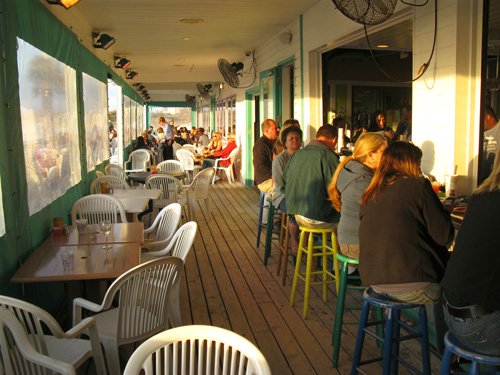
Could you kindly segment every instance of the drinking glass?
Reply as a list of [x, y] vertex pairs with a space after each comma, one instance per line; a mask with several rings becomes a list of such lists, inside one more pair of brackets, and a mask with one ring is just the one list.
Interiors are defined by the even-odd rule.
[[113, 246], [108, 245], [108, 236], [111, 230], [111, 221], [109, 220], [104, 220], [100, 222], [100, 229], [101, 233], [105, 236], [106, 244], [101, 248], [105, 249], [109, 249]]

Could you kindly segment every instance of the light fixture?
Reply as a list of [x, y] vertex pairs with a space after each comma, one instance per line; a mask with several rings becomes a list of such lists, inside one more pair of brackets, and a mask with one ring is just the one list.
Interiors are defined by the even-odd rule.
[[389, 45], [385, 44], [379, 44], [375, 46], [378, 48], [389, 48]]
[[138, 73], [132, 70], [128, 69], [126, 71], [126, 79], [134, 79], [134, 77], [138, 75]]
[[116, 55], [114, 56], [115, 66], [117, 68], [125, 69], [130, 65], [131, 61], [126, 58], [122, 56]]
[[67, 9], [77, 4], [80, 0], [47, 0], [48, 3], [51, 4], [61, 5]]
[[106, 50], [116, 42], [115, 38], [107, 34], [102, 34], [99, 32], [92, 32], [93, 42], [93, 47], [96, 48], [101, 48]]
[[186, 18], [184, 19], [180, 19], [179, 22], [187, 24], [197, 24], [205, 22], [205, 20], [200, 18]]

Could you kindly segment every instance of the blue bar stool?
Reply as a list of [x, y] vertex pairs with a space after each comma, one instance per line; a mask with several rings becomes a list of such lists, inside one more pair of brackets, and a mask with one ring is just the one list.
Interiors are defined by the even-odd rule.
[[[341, 262], [340, 271], [340, 277], [339, 290], [337, 296], [336, 309], [332, 337], [333, 352], [332, 359], [333, 368], [337, 368], [338, 364], [341, 341], [343, 318], [345, 307], [345, 298], [347, 290], [358, 290], [365, 289], [365, 286], [357, 285], [352, 283], [360, 283], [360, 276], [352, 276], [348, 275], [348, 265], [359, 265], [359, 259], [347, 257], [338, 252], [336, 256], [339, 262]], [[350, 311], [357, 308], [349, 308]]]
[[[419, 304], [414, 304], [396, 300], [386, 296], [378, 294], [370, 288], [367, 288], [363, 294], [363, 303], [353, 359], [351, 373], [353, 375], [358, 373], [358, 368], [364, 365], [382, 360], [383, 366], [383, 375], [398, 374], [398, 364], [400, 363], [415, 373], [430, 374], [430, 360], [426, 314], [425, 305]], [[422, 362], [422, 372], [403, 359], [399, 357], [399, 343], [406, 340], [420, 338]], [[367, 334], [383, 344], [383, 356], [361, 362], [362, 352], [365, 334]], [[386, 309], [385, 328], [383, 337], [369, 329], [369, 327], [384, 324], [384, 320], [376, 320], [368, 323], [369, 310], [371, 306]], [[416, 328], [410, 326], [400, 319], [401, 310], [414, 308], [418, 310], [418, 327]], [[403, 328], [409, 334], [404, 336], [400, 336], [400, 328]]]
[[480, 374], [479, 367], [480, 364], [487, 366], [492, 375], [497, 373], [496, 366], [500, 366], [500, 356], [487, 355], [474, 352], [464, 347], [452, 333], [448, 331], [445, 336], [444, 340], [445, 344], [445, 349], [442, 360], [441, 369], [441, 375], [445, 375], [450, 374], [450, 369], [452, 362], [452, 354], [455, 354], [472, 362], [469, 369], [468, 374], [473, 375]]
[[263, 213], [266, 193], [265, 193], [261, 191], [260, 193], [260, 197], [259, 212], [258, 221], [257, 236], [256, 247], [258, 248], [260, 244], [261, 230], [266, 225], [262, 223]]

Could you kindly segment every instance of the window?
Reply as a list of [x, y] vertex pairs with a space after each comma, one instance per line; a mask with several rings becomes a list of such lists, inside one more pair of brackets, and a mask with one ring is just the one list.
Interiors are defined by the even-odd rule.
[[87, 166], [87, 170], [90, 171], [105, 160], [109, 158], [108, 147], [108, 134], [109, 134], [107, 122], [107, 101], [106, 84], [84, 73], [83, 74], [83, 96], [84, 102], [85, 124], [86, 154]]
[[75, 70], [18, 38], [18, 50], [19, 90], [24, 151], [28, 196], [28, 202], [30, 215], [36, 213], [62, 195], [72, 186], [78, 183], [81, 179], [81, 174], [76, 95], [76, 74]]
[[185, 127], [189, 130], [192, 126], [191, 121], [191, 107], [168, 107], [150, 106], [150, 125], [154, 126], [155, 131], [159, 126], [159, 118], [164, 116], [168, 124], [172, 120], [174, 120], [174, 126], [178, 128], [181, 127]]
[[216, 130], [220, 132], [224, 138], [230, 133], [235, 133], [236, 129], [236, 97], [234, 96], [233, 96], [219, 100], [216, 104]]

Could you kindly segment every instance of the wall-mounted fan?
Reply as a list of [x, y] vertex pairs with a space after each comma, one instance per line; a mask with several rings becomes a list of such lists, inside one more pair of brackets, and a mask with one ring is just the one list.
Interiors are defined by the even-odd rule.
[[231, 64], [226, 60], [221, 57], [218, 61], [218, 67], [226, 83], [230, 86], [234, 88], [239, 87], [239, 76], [242, 76], [242, 73], [244, 65], [242, 62], [234, 62]]
[[[244, 71], [244, 66], [243, 62], [237, 62], [229, 63], [226, 59], [220, 58], [217, 64], [220, 72], [223, 77], [225, 82], [230, 86], [234, 88], [246, 88], [251, 87], [254, 83], [257, 77], [256, 68], [255, 51], [246, 51], [245, 54], [247, 57], [252, 56], [252, 62], [250, 67], [248, 71]], [[253, 77], [252, 81], [248, 84], [244, 86], [240, 86], [240, 80], [244, 75], [251, 74], [253, 70]]]
[[192, 105], [196, 103], [196, 98], [197, 97], [186, 94], [185, 97], [186, 102]]
[[368, 25], [376, 25], [381, 23], [388, 19], [393, 14], [397, 1], [398, 0], [332, 0], [339, 11], [352, 20], [361, 24]]
[[196, 86], [199, 93], [202, 97], [204, 99], [208, 101], [210, 101], [213, 90], [213, 85], [211, 84], [207, 84], [197, 83], [197, 85]]

